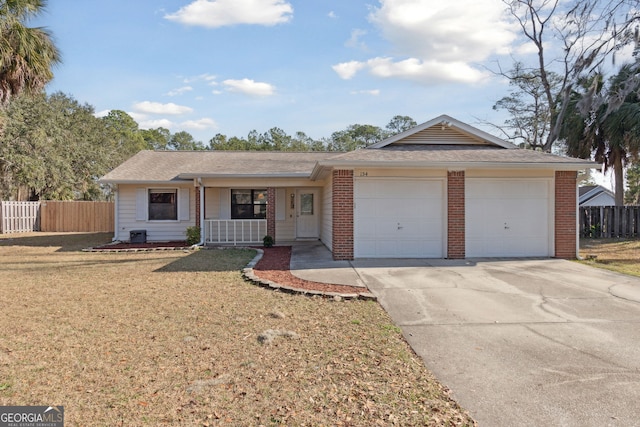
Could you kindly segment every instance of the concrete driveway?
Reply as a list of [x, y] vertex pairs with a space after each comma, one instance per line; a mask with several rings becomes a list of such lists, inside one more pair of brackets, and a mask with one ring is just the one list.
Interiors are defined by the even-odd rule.
[[377, 260], [355, 260], [352, 266], [401, 329], [410, 344], [440, 381], [451, 389], [453, 397], [483, 426], [640, 426], [640, 279], [612, 273], [563, 260]]

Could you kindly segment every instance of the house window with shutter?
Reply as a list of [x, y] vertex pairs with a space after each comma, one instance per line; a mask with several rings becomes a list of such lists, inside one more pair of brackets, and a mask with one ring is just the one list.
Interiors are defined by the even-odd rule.
[[244, 189], [231, 189], [231, 219], [266, 219], [267, 199], [267, 190], [259, 189], [260, 190]]
[[174, 221], [178, 219], [178, 189], [150, 189], [148, 193], [148, 220], [172, 220]]

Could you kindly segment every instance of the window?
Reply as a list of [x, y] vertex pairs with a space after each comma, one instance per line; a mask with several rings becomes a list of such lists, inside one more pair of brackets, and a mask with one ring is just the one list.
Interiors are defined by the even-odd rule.
[[177, 189], [158, 190], [152, 189], [149, 191], [148, 220], [177, 220]]
[[231, 219], [266, 219], [267, 194], [267, 190], [259, 190], [239, 189], [237, 190], [231, 189]]

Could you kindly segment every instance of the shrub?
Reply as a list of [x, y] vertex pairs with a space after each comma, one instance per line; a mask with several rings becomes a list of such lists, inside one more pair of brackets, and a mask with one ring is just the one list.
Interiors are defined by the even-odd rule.
[[193, 226], [191, 226], [187, 228], [186, 233], [186, 237], [187, 235], [186, 241], [188, 245], [194, 245], [200, 242], [201, 236], [201, 231], [199, 227]]
[[272, 236], [266, 235], [263, 239], [263, 243], [264, 247], [268, 248], [273, 246], [274, 244], [274, 240]]

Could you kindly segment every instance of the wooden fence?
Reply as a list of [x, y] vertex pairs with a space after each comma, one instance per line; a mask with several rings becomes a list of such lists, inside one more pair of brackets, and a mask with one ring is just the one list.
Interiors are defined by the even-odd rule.
[[580, 223], [580, 237], [595, 238], [632, 238], [640, 236], [640, 206], [589, 206], [587, 207], [580, 207], [579, 215]]
[[6, 233], [27, 232], [38, 231], [40, 227], [40, 202], [16, 201], [0, 201], [0, 233]]
[[5, 233], [27, 232], [32, 231], [57, 232], [114, 232], [114, 202], [74, 201], [42, 201], [40, 202], [1, 202], [0, 219], [1, 228], [0, 232]]

